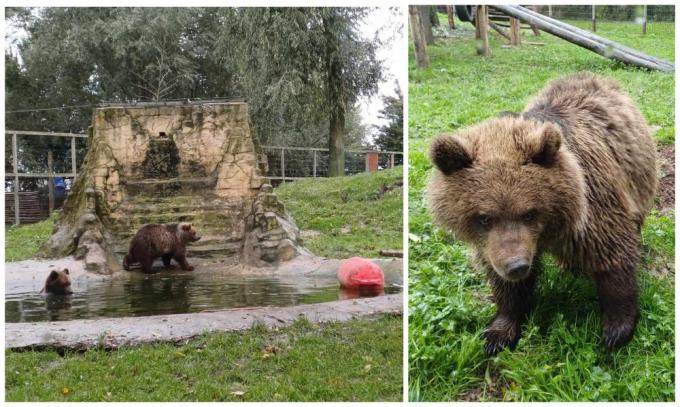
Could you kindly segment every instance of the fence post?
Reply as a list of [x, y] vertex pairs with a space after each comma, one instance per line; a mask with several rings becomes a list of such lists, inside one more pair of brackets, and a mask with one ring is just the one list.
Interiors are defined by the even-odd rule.
[[592, 10], [592, 31], [595, 32], [596, 32], [596, 18], [595, 5], [593, 5], [591, 6]]
[[393, 153], [391, 153], [390, 158], [390, 168], [394, 168], [395, 154]]
[[369, 172], [370, 171], [369, 162], [369, 153], [366, 153], [365, 160], [365, 172]]
[[281, 169], [282, 183], [285, 183], [285, 151], [283, 147], [281, 149], [281, 160], [280, 158], [281, 164]]
[[75, 182], [76, 172], [77, 172], [76, 165], [76, 138], [72, 136], [71, 141], [71, 150], [72, 172], [74, 179], [73, 181]]
[[552, 18], [552, 5], [548, 5], [548, 16]]
[[643, 14], [642, 33], [645, 34], [647, 33], [647, 4], [643, 5]]
[[313, 177], [317, 177], [317, 150], [313, 150]]
[[14, 199], [15, 221], [15, 225], [20, 225], [19, 194], [19, 179], [18, 174], [17, 143], [17, 134], [13, 132], [12, 137], [12, 148], [13, 160], [14, 182]]
[[[48, 180], [48, 213], [52, 214], [51, 213], [54, 209], [54, 190], [53, 177], [49, 175]], [[53, 167], [53, 154], [52, 150], [48, 150], [48, 156], [47, 154], [48, 162], [48, 174], [54, 174]]]

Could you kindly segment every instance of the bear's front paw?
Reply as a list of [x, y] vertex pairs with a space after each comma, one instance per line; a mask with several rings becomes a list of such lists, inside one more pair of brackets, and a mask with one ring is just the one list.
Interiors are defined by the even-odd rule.
[[626, 344], [633, 338], [635, 327], [635, 319], [628, 321], [605, 321], [603, 324], [603, 337], [605, 345], [609, 348], [616, 348]]
[[506, 347], [512, 350], [514, 350], [521, 336], [521, 330], [519, 322], [510, 319], [499, 315], [492, 323], [486, 332], [486, 340], [485, 351], [488, 356], [494, 356]]
[[188, 266], [184, 268], [184, 270], [189, 271], [193, 271], [194, 269], [194, 267], [192, 266]]

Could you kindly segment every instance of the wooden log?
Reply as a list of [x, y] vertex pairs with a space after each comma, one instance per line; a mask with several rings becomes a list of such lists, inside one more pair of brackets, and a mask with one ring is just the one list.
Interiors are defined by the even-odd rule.
[[651, 57], [644, 55], [643, 57], [637, 53], [628, 52], [619, 46], [621, 44], [610, 45], [601, 40], [603, 39], [592, 34], [592, 38], [582, 35], [578, 32], [550, 22], [548, 17], [542, 16], [538, 17], [531, 14], [532, 12], [520, 6], [502, 5], [494, 5], [493, 7], [522, 20], [530, 24], [534, 24], [542, 30], [580, 46], [608, 58], [649, 69], [659, 70], [663, 72], [670, 73], [674, 71], [674, 66], [666, 61], [654, 62]]
[[477, 54], [487, 57], [490, 56], [490, 53], [488, 37], [488, 6], [484, 5], [479, 5], [481, 6], [477, 6], [477, 13], [475, 19], [475, 25], [478, 29], [479, 33], [479, 40], [477, 43]]
[[455, 22], [454, 13], [454, 9], [453, 5], [447, 5], [446, 7], [448, 19], [448, 21], [450, 29], [456, 29]]
[[509, 41], [511, 40], [510, 37], [511, 36], [507, 33], [495, 23], [490, 21], [489, 22], [489, 26], [493, 29], [498, 33]]
[[[54, 209], [54, 183], [53, 178], [51, 175], [48, 179], [48, 212], [51, 213]], [[52, 150], [48, 150], [48, 173], [53, 175], [53, 154]]]
[[566, 30], [613, 48], [615, 48], [633, 55], [638, 58], [648, 60], [656, 64], [664, 66], [671, 70], [671, 73], [674, 69], [674, 65], [666, 61], [643, 53], [634, 49], [625, 46], [621, 44], [596, 35], [586, 30], [564, 23], [560, 21], [543, 15], [528, 9], [517, 6], [511, 6], [515, 8], [519, 7], [523, 12], [536, 18], [545, 21], [550, 24], [560, 27]]
[[403, 258], [403, 251], [401, 250], [385, 249], [381, 249], [379, 252], [380, 255], [386, 257], [392, 257]]
[[425, 42], [422, 26], [420, 19], [420, 14], [418, 11], [417, 6], [409, 6], [409, 14], [410, 22], [416, 57], [417, 65], [418, 68], [425, 68], [429, 67], [429, 61], [427, 53], [427, 46]]
[[518, 46], [521, 45], [520, 27], [519, 19], [514, 17], [510, 19], [511, 26], [510, 33], [510, 45], [514, 46]]

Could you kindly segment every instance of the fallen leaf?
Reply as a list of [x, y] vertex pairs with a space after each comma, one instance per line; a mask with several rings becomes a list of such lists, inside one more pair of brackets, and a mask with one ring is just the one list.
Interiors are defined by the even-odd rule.
[[69, 387], [65, 387], [62, 389], [62, 393], [64, 396], [68, 396], [71, 392], [71, 389], [67, 388]]
[[244, 395], [245, 393], [245, 391], [234, 391], [229, 394], [236, 396], [240, 396], [239, 397]]

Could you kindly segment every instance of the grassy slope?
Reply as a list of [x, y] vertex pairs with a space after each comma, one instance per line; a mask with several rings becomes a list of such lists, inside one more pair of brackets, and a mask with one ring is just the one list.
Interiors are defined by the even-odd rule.
[[47, 219], [47, 220], [33, 224], [28, 225], [12, 226], [5, 229], [5, 261], [10, 262], [25, 260], [34, 257], [37, 253], [41, 245], [51, 236], [53, 229], [53, 219]]
[[[506, 110], [521, 111], [527, 100], [551, 79], [572, 72], [588, 70], [617, 79], [639, 105], [650, 124], [662, 127], [656, 135], [659, 142], [672, 144], [674, 140], [674, 76], [625, 67], [544, 33], [540, 38], [526, 37], [530, 41], [545, 42], [545, 47], [525, 46], [514, 49], [500, 48], [502, 43], [494, 33], [491, 42], [492, 58], [486, 59], [474, 55], [474, 31], [468, 23], [451, 38], [438, 40], [428, 51], [432, 68], [417, 71], [411, 49], [409, 64], [409, 187], [410, 232], [423, 239], [410, 245], [409, 304], [410, 398], [414, 400], [674, 400], [674, 275], [658, 275], [674, 258], [674, 216], [650, 215], [643, 233], [645, 262], [641, 274], [641, 301], [642, 315], [634, 340], [620, 351], [606, 352], [600, 342], [600, 320], [594, 285], [590, 280], [559, 273], [550, 260], [537, 290], [538, 303], [516, 352], [505, 351], [491, 360], [484, 356], [482, 335], [494, 312], [489, 288], [483, 277], [472, 271], [461, 245], [435, 227], [426, 212], [422, 195], [431, 167], [425, 155], [429, 140], [438, 133], [455, 131]], [[642, 36], [638, 25], [598, 23], [598, 34], [673, 61], [674, 31], [672, 24], [653, 23], [647, 36]]]
[[[356, 321], [346, 324], [335, 323], [316, 326], [306, 321], [299, 321], [292, 327], [276, 330], [257, 328], [244, 333], [221, 333], [200, 337], [180, 346], [169, 344], [146, 345], [114, 351], [94, 350], [83, 353], [67, 353], [64, 357], [54, 352], [6, 352], [6, 401], [242, 401], [299, 401], [324, 400], [345, 401], [400, 400], [402, 375], [402, 318], [385, 317], [375, 321]], [[277, 348], [275, 353], [267, 352], [267, 347]]]
[[[386, 317], [376, 321], [356, 321], [346, 324], [311, 325], [302, 321], [292, 328], [275, 331], [256, 329], [245, 333], [211, 334], [179, 347], [169, 344], [125, 348], [110, 352], [92, 350], [82, 353], [68, 353], [62, 357], [54, 352], [6, 352], [6, 400], [52, 400], [56, 401], [97, 400], [157, 401], [164, 400], [256, 400], [264, 401], [309, 400], [402, 400], [402, 318]], [[340, 179], [322, 179], [296, 182], [279, 188], [277, 192], [302, 229], [312, 228], [322, 233], [304, 243], [317, 254], [339, 258], [352, 255], [375, 256], [380, 248], [402, 248], [402, 198], [401, 187], [380, 196], [381, 185], [392, 185], [403, 177], [400, 167], [392, 170]], [[32, 257], [51, 232], [51, 221], [11, 229], [6, 232], [6, 257], [15, 261]], [[267, 344], [284, 349], [272, 357], [262, 357]], [[242, 396], [232, 392], [246, 391]], [[345, 234], [339, 231], [345, 225]]]
[[336, 258], [344, 258], [354, 256], [377, 257], [380, 249], [401, 249], [403, 232], [402, 187], [381, 194], [382, 186], [391, 186], [403, 179], [403, 167], [396, 168], [371, 174], [361, 174], [349, 177], [326, 179], [314, 179], [292, 182], [277, 188], [276, 192], [295, 220], [301, 230], [314, 230], [321, 234], [304, 239], [304, 245], [317, 255]]

